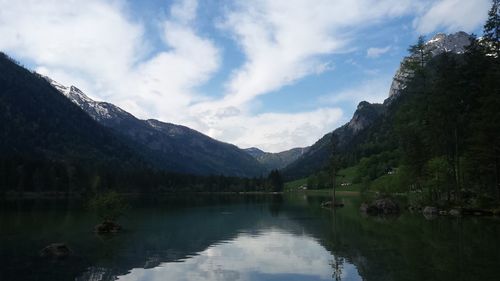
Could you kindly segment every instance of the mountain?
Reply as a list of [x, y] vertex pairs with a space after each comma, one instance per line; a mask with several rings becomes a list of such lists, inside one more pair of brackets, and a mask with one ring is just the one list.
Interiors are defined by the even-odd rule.
[[[461, 31], [456, 33], [447, 35], [442, 33], [437, 34], [425, 43], [425, 53], [426, 53], [433, 57], [446, 52], [461, 54], [465, 52], [467, 46], [469, 46], [471, 42], [471, 35]], [[385, 103], [390, 103], [404, 89], [406, 80], [412, 75], [404, 66], [409, 60], [414, 59], [410, 56], [403, 59], [398, 70], [396, 71], [389, 92], [389, 96]]]
[[[97, 167], [101, 165], [106, 166], [121, 167], [142, 166], [144, 163], [136, 153], [110, 131], [96, 122], [56, 90], [42, 77], [25, 69], [4, 54], [0, 52], [0, 159], [3, 163], [2, 171], [9, 175], [9, 167], [17, 172], [10, 171], [10, 175], [21, 175], [29, 173], [28, 169], [37, 169], [43, 166], [49, 170], [54, 170], [57, 164], [63, 169], [72, 170], [77, 166]], [[63, 176], [57, 176], [60, 178], [71, 172], [63, 171]], [[29, 180], [22, 175], [23, 180]]]
[[242, 149], [253, 157], [256, 158], [266, 153], [258, 148], [254, 147], [249, 148], [244, 149]]
[[308, 151], [309, 147], [303, 148], [295, 148], [277, 153], [273, 153], [265, 152], [257, 148], [254, 147], [245, 149], [245, 151], [253, 157], [260, 163], [268, 170], [281, 169], [285, 167], [296, 160], [301, 156]]
[[[286, 178], [293, 179], [307, 176], [324, 168], [328, 163], [332, 150], [331, 143], [332, 133], [336, 135], [339, 141], [338, 148], [341, 152], [351, 149], [356, 144], [361, 142], [367, 136], [376, 132], [369, 132], [365, 129], [375, 126], [389, 126], [383, 120], [387, 118], [393, 118], [387, 114], [391, 106], [398, 98], [405, 87], [405, 83], [412, 74], [403, 67], [413, 57], [406, 57], [402, 60], [401, 65], [394, 75], [393, 81], [389, 90], [389, 97], [385, 100], [383, 104], [371, 104], [365, 101], [361, 102], [358, 106], [351, 120], [344, 125], [325, 135], [309, 148], [310, 149], [295, 161], [291, 163], [283, 169]], [[447, 35], [441, 33], [436, 35], [425, 43], [425, 51], [429, 56], [434, 57], [443, 53], [461, 54], [471, 42], [471, 36], [464, 32], [458, 32], [456, 33]], [[355, 155], [352, 157], [360, 157]]]
[[291, 179], [295, 178], [304, 177], [321, 169], [328, 163], [332, 150], [331, 143], [332, 133], [338, 137], [338, 149], [345, 149], [356, 136], [366, 128], [372, 125], [385, 111], [385, 106], [381, 104], [371, 104], [363, 100], [358, 106], [352, 118], [349, 122], [324, 136], [310, 147], [299, 157], [284, 168], [283, 170], [286, 177]]
[[254, 158], [244, 151], [233, 145], [218, 141], [188, 127], [167, 123], [152, 119], [142, 120], [136, 117], [111, 103], [94, 101], [77, 88], [73, 86], [67, 87], [49, 78], [46, 78], [57, 90], [82, 109], [97, 122], [104, 126], [112, 129], [123, 138], [134, 144], [137, 149], [142, 151], [143, 155], [157, 167], [169, 171], [190, 174], [206, 175], [249, 176], [261, 176], [266, 170]]

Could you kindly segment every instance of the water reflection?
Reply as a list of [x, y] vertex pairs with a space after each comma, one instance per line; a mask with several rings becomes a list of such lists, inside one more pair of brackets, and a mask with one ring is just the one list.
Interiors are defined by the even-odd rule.
[[[500, 231], [500, 221], [496, 219], [454, 218], [438, 218], [429, 222], [419, 215], [406, 214], [385, 219], [362, 216], [358, 210], [361, 198], [355, 197], [343, 198], [345, 207], [334, 213], [319, 206], [325, 198], [301, 195], [288, 197], [244, 196], [228, 196], [156, 199], [137, 202], [122, 222], [126, 231], [116, 236], [100, 237], [91, 232], [97, 218], [78, 208], [63, 208], [57, 203], [48, 206], [34, 205], [12, 208], [0, 205], [0, 280], [72, 280], [83, 281], [134, 280], [367, 280], [371, 281], [392, 280], [498, 280], [500, 259], [498, 235]], [[67, 243], [76, 255], [68, 260], [50, 261], [39, 258], [38, 251], [48, 244], [59, 241]]]
[[[216, 245], [211, 246], [194, 257], [186, 259], [178, 263], [163, 263], [153, 269], [134, 269], [129, 273], [118, 278], [118, 280], [244, 280], [331, 280], [332, 272], [330, 261], [335, 258], [322, 246], [315, 240], [305, 234], [301, 236], [283, 232], [276, 229], [270, 229], [259, 235], [242, 234], [230, 241]], [[353, 264], [345, 263], [342, 275], [343, 280], [361, 280]]]

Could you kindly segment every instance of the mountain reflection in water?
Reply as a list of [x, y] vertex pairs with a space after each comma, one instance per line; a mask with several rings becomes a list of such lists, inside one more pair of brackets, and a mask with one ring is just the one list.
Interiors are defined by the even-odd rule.
[[[3, 204], [0, 216], [0, 280], [66, 280], [89, 281], [130, 280], [400, 280], [498, 280], [500, 259], [498, 236], [500, 227], [498, 219], [479, 218], [439, 218], [428, 222], [423, 216], [405, 213], [397, 217], [365, 217], [357, 210], [362, 200], [359, 196], [343, 196], [345, 206], [334, 213], [319, 206], [325, 197], [300, 195], [274, 196], [223, 195], [215, 196], [186, 196], [137, 200], [122, 221], [126, 231], [114, 236], [98, 236], [90, 231], [97, 220], [93, 215], [73, 204], [65, 205], [60, 202], [23, 202], [16, 205]], [[50, 262], [39, 257], [38, 251], [50, 242], [67, 242], [75, 254], [71, 259]]]

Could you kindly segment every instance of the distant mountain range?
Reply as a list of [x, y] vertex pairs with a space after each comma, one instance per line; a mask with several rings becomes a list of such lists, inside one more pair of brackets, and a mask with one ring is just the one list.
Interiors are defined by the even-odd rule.
[[276, 153], [265, 152], [257, 148], [254, 147], [245, 149], [245, 151], [253, 157], [260, 163], [268, 170], [280, 169], [284, 168], [296, 160], [308, 151], [309, 147], [301, 148], [295, 148], [288, 150]]

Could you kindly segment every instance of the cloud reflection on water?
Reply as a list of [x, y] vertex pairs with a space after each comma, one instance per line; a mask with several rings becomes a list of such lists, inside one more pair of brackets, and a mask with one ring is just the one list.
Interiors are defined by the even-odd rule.
[[[226, 281], [239, 280], [332, 280], [332, 262], [335, 257], [314, 239], [305, 235], [295, 235], [283, 232], [275, 229], [271, 229], [259, 235], [241, 234], [233, 240], [223, 243], [213, 245], [193, 257], [184, 260], [180, 262], [162, 263], [157, 267], [149, 269], [133, 269], [127, 274], [117, 279], [122, 281], [135, 280], [151, 281], [160, 280], [222, 280]], [[354, 265], [344, 261], [342, 276], [342, 280], [362, 280]]]

